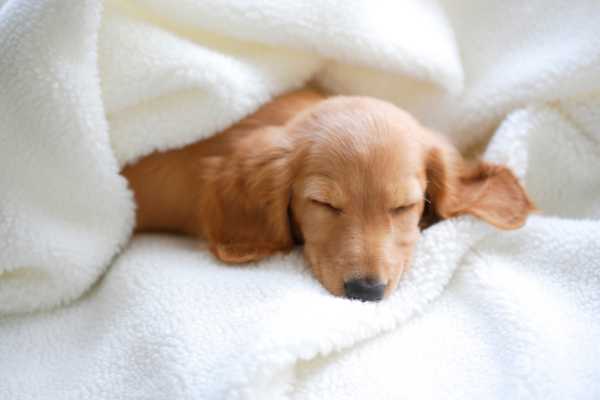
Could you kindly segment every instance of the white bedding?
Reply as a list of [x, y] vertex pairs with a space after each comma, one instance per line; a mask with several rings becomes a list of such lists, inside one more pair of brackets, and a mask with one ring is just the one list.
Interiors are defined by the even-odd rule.
[[[0, 389], [0, 399], [233, 398], [351, 399], [356, 398], [487, 398], [592, 399], [600, 397], [600, 161], [600, 3], [593, 1], [382, 1], [180, 0], [80, 1], [0, 0]], [[520, 231], [500, 232], [472, 218], [444, 221], [423, 233], [412, 270], [389, 301], [367, 304], [331, 297], [308, 273], [299, 254], [275, 257], [257, 266], [233, 268], [220, 265], [197, 243], [189, 239], [147, 235], [129, 241], [134, 213], [132, 197], [118, 171], [122, 165], [154, 150], [180, 146], [209, 135], [237, 121], [274, 96], [313, 81], [335, 93], [365, 94], [383, 97], [411, 111], [425, 123], [448, 134], [464, 150], [494, 135], [484, 157], [513, 166], [540, 210]]]

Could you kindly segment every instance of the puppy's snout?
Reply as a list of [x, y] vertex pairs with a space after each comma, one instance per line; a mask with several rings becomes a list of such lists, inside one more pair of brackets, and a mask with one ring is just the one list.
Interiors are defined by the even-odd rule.
[[357, 299], [363, 301], [378, 301], [383, 299], [386, 284], [385, 284], [377, 280], [367, 279], [357, 279], [346, 282], [344, 286], [346, 297], [352, 299]]

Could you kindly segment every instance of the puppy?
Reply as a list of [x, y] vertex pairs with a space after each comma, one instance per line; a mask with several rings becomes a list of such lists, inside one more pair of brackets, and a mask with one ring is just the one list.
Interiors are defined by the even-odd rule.
[[468, 163], [445, 138], [423, 127], [410, 115], [389, 103], [368, 97], [326, 97], [314, 91], [302, 90], [280, 97], [224, 132], [180, 149], [152, 154], [125, 168], [123, 172], [135, 194], [137, 205], [136, 231], [172, 231], [206, 239], [213, 254], [225, 263], [242, 263], [259, 260], [279, 251], [289, 251], [296, 242], [304, 245], [304, 255], [316, 278], [333, 294], [368, 301], [377, 301], [390, 294], [410, 264], [413, 248], [422, 228], [438, 220], [464, 214], [471, 214], [501, 229], [519, 228], [534, 208], [525, 191], [508, 167], [477, 161]]

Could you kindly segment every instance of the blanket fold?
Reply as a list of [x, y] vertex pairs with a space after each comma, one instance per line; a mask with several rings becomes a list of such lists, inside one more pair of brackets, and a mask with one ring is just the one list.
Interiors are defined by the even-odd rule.
[[53, 306], [77, 298], [94, 283], [129, 237], [132, 228], [134, 212], [132, 196], [124, 179], [118, 173], [119, 169], [111, 147], [100, 89], [96, 48], [101, 6], [95, 1], [84, 1], [68, 6], [60, 1], [36, 2], [10, 1], [2, 7], [0, 17], [0, 185], [0, 243], [0, 314], [27, 311]]

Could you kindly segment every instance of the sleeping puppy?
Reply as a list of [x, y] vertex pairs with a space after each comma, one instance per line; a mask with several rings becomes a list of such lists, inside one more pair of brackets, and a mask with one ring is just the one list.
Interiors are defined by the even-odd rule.
[[242, 263], [259, 260], [276, 252], [290, 250], [296, 242], [304, 244], [304, 255], [316, 278], [333, 294], [368, 301], [377, 301], [391, 293], [409, 267], [413, 250], [421, 229], [438, 220], [464, 214], [471, 214], [501, 229], [514, 229], [523, 225], [533, 206], [522, 186], [508, 168], [479, 161], [467, 162], [445, 138], [423, 127], [407, 113], [389, 103], [368, 97], [325, 97], [314, 91], [302, 90], [280, 97], [224, 132], [177, 150], [151, 154], [122, 171], [134, 192], [137, 205], [136, 231], [169, 231], [192, 235], [206, 240], [212, 253], [225, 263]]

